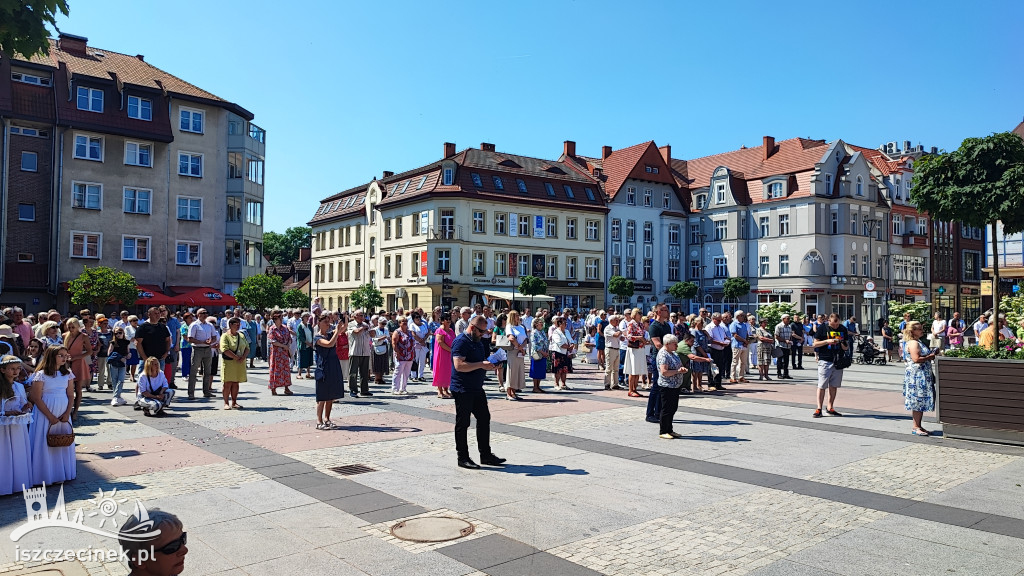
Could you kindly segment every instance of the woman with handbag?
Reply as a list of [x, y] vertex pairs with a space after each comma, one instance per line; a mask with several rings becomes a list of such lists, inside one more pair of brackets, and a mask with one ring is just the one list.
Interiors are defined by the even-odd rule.
[[644, 397], [637, 390], [640, 377], [646, 375], [648, 370], [647, 361], [644, 351], [644, 331], [641, 325], [642, 316], [639, 308], [634, 308], [630, 314], [626, 329], [627, 346], [624, 363], [624, 373], [628, 378], [628, 397]]
[[17, 381], [22, 369], [22, 362], [17, 356], [5, 355], [0, 360], [0, 496], [21, 492], [22, 486], [29, 487], [33, 485], [31, 474], [31, 448], [29, 428], [33, 406], [29, 401], [25, 387]]
[[247, 381], [246, 361], [250, 345], [246, 337], [240, 330], [241, 319], [237, 317], [231, 317], [228, 322], [228, 331], [223, 334], [220, 340], [220, 349], [223, 356], [222, 391], [224, 403], [223, 410], [234, 409], [242, 409], [243, 407], [237, 403], [240, 382]]
[[[63, 346], [50, 346], [44, 352], [42, 360], [32, 376], [28, 394], [29, 400], [33, 405], [33, 420], [29, 427], [33, 485], [58, 483], [74, 479], [77, 474], [75, 450], [71, 417], [74, 395], [74, 375], [68, 366], [71, 356]], [[47, 439], [52, 434], [52, 440]]]
[[276, 309], [271, 315], [273, 323], [268, 332], [269, 380], [269, 386], [273, 395], [277, 395], [277, 388], [284, 387], [284, 395], [292, 395], [290, 388], [291, 383], [290, 360], [290, 348], [293, 337], [290, 330], [283, 324], [282, 312]]
[[336, 427], [330, 418], [334, 401], [344, 397], [344, 382], [341, 365], [338, 359], [338, 340], [339, 336], [346, 333], [347, 324], [340, 323], [336, 329], [332, 330], [331, 326], [330, 315], [324, 314], [319, 317], [313, 341], [315, 356], [315, 389], [317, 422], [316, 429], [321, 430], [329, 430]]
[[773, 359], [776, 358], [777, 351], [774, 344], [775, 340], [773, 332], [768, 329], [768, 320], [764, 318], [760, 318], [759, 326], [754, 332], [755, 341], [758, 351], [758, 360], [757, 367], [759, 371], [759, 380], [772, 380], [768, 374], [772, 364]]
[[72, 412], [72, 418], [76, 418], [81, 402], [83, 389], [91, 383], [91, 374], [89, 366], [92, 354], [92, 349], [88, 337], [82, 330], [82, 323], [77, 318], [69, 318], [66, 323], [67, 331], [63, 335], [63, 345], [71, 356], [69, 366], [74, 375], [75, 385], [74, 408]]
[[921, 338], [924, 334], [923, 326], [920, 322], [914, 321], [907, 324], [903, 331], [903, 335], [905, 344], [903, 353], [906, 364], [903, 392], [905, 399], [905, 408], [912, 413], [913, 423], [912, 435], [929, 436], [930, 432], [923, 428], [922, 424], [923, 412], [934, 410], [935, 393], [934, 388], [934, 375], [932, 369], [932, 362], [938, 353], [925, 345]]
[[546, 378], [547, 372], [547, 361], [549, 354], [549, 342], [544, 329], [544, 318], [539, 315], [533, 320], [532, 330], [530, 333], [530, 339], [531, 361], [530, 365], [529, 376], [533, 381], [533, 392], [538, 393], [547, 393], [541, 387], [541, 382]]
[[382, 315], [378, 319], [376, 328], [370, 330], [370, 335], [372, 347], [371, 372], [374, 377], [375, 384], [384, 384], [384, 375], [388, 372], [390, 363], [389, 354], [390, 350], [389, 341], [390, 337], [390, 333], [387, 327], [387, 319]]
[[394, 351], [396, 366], [392, 386], [392, 393], [399, 395], [406, 395], [408, 382], [411, 374], [412, 365], [415, 359], [415, 339], [409, 327], [408, 317], [400, 315], [397, 319], [398, 328], [394, 331], [391, 340]]

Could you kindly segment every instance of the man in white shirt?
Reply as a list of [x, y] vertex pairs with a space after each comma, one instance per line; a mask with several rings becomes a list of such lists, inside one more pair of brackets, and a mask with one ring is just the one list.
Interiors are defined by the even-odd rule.
[[129, 315], [129, 311], [123, 310], [120, 314], [120, 319], [114, 323], [113, 330], [123, 329], [129, 325], [128, 319]]
[[532, 331], [533, 322], [534, 318], [530, 313], [531, 312], [530, 308], [525, 308], [521, 321], [521, 325], [526, 329], [528, 333]]
[[620, 326], [621, 317], [617, 315], [612, 315], [609, 319], [608, 325], [604, 329], [605, 351], [605, 389], [620, 389], [618, 382], [621, 350], [624, 346], [624, 338], [625, 332]]
[[731, 335], [727, 327], [723, 324], [722, 315], [717, 312], [712, 315], [712, 323], [708, 331], [710, 335], [710, 339], [709, 346], [712, 359], [719, 370], [719, 376], [709, 379], [709, 387], [723, 390], [722, 381], [723, 376], [727, 375], [729, 370], [729, 360], [727, 352], [731, 345]]
[[212, 387], [213, 375], [213, 351], [211, 347], [214, 342], [215, 336], [214, 327], [207, 323], [208, 314], [206, 309], [200, 308], [197, 312], [197, 319], [189, 326], [187, 339], [192, 345], [192, 354], [190, 372], [188, 382], [188, 399], [195, 399], [195, 387], [199, 369], [203, 369], [203, 396], [209, 398], [214, 396]]
[[983, 314], [979, 316], [978, 320], [974, 323], [972, 327], [974, 335], [974, 340], [976, 344], [979, 340], [980, 342], [981, 335], [984, 330], [988, 328], [987, 315]]
[[464, 334], [469, 325], [472, 310], [468, 307], [463, 307], [460, 312], [462, 317], [456, 323], [455, 332], [458, 335]]

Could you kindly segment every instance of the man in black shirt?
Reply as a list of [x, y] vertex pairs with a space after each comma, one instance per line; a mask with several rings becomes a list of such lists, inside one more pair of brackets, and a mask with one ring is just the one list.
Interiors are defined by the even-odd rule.
[[815, 336], [813, 347], [818, 351], [818, 376], [817, 407], [813, 414], [814, 418], [821, 418], [826, 388], [829, 393], [829, 398], [827, 412], [833, 416], [843, 416], [834, 409], [834, 402], [843, 377], [843, 370], [835, 368], [834, 363], [839, 356], [846, 354], [849, 347], [848, 342], [848, 331], [840, 322], [839, 314], [831, 313], [828, 322], [819, 326]]
[[803, 370], [802, 362], [803, 350], [805, 334], [805, 330], [809, 330], [809, 325], [805, 326], [800, 315], [796, 315], [790, 325], [792, 333], [792, 344], [790, 350], [791, 354], [790, 367], [795, 370]]
[[487, 331], [487, 319], [481, 314], [471, 319], [465, 332], [455, 338], [451, 350], [454, 369], [451, 376], [450, 390], [454, 398], [456, 409], [455, 438], [459, 468], [475, 469], [481, 468], [469, 457], [468, 440], [468, 431], [471, 416], [476, 417], [476, 436], [482, 464], [496, 466], [503, 464], [505, 460], [494, 455], [491, 451], [489, 441], [490, 415], [483, 387], [486, 372], [495, 370], [496, 366], [487, 361], [488, 349], [481, 338]]
[[[669, 312], [667, 304], [662, 303], [655, 305], [656, 319], [650, 323], [648, 331], [654, 348], [652, 353], [656, 355], [663, 345], [662, 339], [665, 335], [673, 333], [672, 327], [668, 324]], [[660, 424], [660, 402], [659, 371], [655, 369], [653, 376], [646, 413], [646, 421]]]
[[140, 360], [144, 363], [147, 358], [154, 357], [159, 361], [160, 369], [163, 371], [165, 360], [171, 347], [171, 337], [166, 324], [161, 324], [161, 310], [155, 306], [147, 309], [148, 321], [139, 326], [135, 335], [135, 339]]

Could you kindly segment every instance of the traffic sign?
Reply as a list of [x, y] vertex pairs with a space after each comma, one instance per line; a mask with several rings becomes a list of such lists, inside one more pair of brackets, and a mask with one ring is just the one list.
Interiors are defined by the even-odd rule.
[[877, 298], [878, 294], [877, 291], [864, 291], [863, 294], [863, 298], [868, 299], [873, 299]]
[[874, 291], [876, 287], [876, 285], [873, 281], [869, 281], [865, 283], [865, 290], [870, 291]]

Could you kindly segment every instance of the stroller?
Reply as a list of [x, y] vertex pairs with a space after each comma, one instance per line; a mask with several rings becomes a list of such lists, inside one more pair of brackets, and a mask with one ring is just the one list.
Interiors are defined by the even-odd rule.
[[867, 364], [887, 365], [887, 360], [884, 351], [880, 350], [875, 343], [873, 338], [866, 336], [862, 336], [857, 343], [857, 351], [859, 355], [856, 359], [857, 363], [862, 364]]

